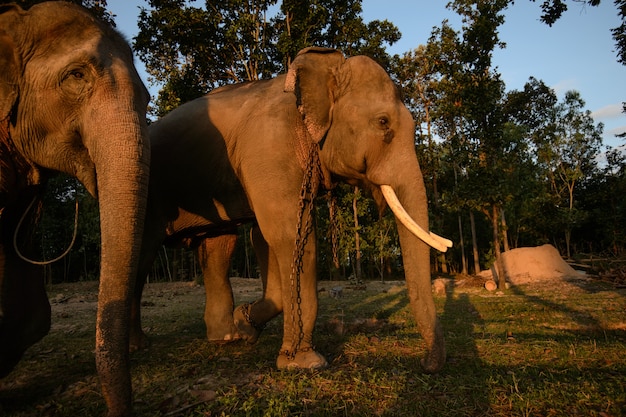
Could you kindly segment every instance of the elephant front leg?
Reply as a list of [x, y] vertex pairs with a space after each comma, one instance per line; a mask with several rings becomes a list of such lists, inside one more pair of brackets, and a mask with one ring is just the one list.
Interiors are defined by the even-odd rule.
[[239, 306], [234, 313], [235, 323], [239, 330], [239, 334], [250, 343], [255, 342], [265, 324], [280, 313], [284, 312], [283, 341], [276, 365], [280, 369], [319, 369], [327, 366], [327, 361], [323, 356], [314, 350], [312, 338], [317, 312], [316, 254], [315, 231], [309, 235], [302, 259], [302, 274], [298, 277], [291, 275], [295, 240], [283, 236], [267, 241], [257, 228], [253, 228], [251, 237], [260, 266], [264, 287], [263, 298], [252, 303]]
[[234, 251], [237, 238], [237, 234], [228, 234], [213, 238], [205, 239], [198, 249], [198, 256], [203, 274], [206, 298], [204, 316], [208, 341], [225, 342], [233, 341], [239, 338], [233, 319], [234, 302], [232, 288], [228, 274], [231, 258]]
[[235, 325], [237, 328], [240, 336], [249, 343], [255, 343], [258, 339], [267, 322], [282, 312], [282, 295], [280, 277], [276, 274], [277, 266], [273, 265], [271, 269], [273, 274], [271, 279], [268, 279], [270, 258], [270, 253], [268, 245], [261, 232], [257, 224], [250, 229], [250, 237], [257, 259], [259, 265], [263, 291], [262, 298], [252, 303], [246, 303], [237, 307], [233, 315]]
[[293, 264], [297, 264], [298, 260], [293, 260], [291, 255], [280, 263], [283, 293], [282, 294], [284, 315], [284, 328], [283, 341], [277, 361], [277, 368], [282, 369], [316, 369], [325, 368], [328, 364], [325, 358], [315, 350], [313, 343], [313, 332], [318, 310], [315, 236], [312, 232], [307, 243], [302, 257], [301, 272], [297, 274]]
[[234, 321], [240, 335], [245, 340], [249, 343], [255, 343], [268, 322], [282, 312], [282, 294], [281, 283], [278, 265], [274, 252], [269, 250], [269, 246], [257, 225], [251, 229], [250, 235], [260, 269], [263, 289], [263, 294], [262, 298], [251, 303], [246, 303], [237, 307], [234, 313]]

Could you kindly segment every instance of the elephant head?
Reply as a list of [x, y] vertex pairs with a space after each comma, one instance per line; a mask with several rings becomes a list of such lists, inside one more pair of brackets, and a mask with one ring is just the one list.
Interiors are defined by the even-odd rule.
[[428, 355], [422, 364], [426, 371], [437, 371], [445, 364], [445, 352], [443, 334], [436, 315], [431, 289], [429, 245], [443, 251], [452, 243], [428, 232], [427, 196], [415, 149], [415, 124], [409, 111], [402, 102], [399, 90], [382, 67], [368, 57], [358, 56], [345, 59], [339, 51], [319, 48], [307, 48], [299, 53], [291, 65], [285, 81], [285, 90], [295, 92], [297, 105], [311, 140], [320, 144], [319, 155], [323, 171], [335, 181], [344, 181], [370, 190], [382, 208], [386, 199], [396, 216], [410, 301], [417, 323], [428, 347]]
[[84, 8], [63, 2], [50, 2], [37, 5], [26, 11], [15, 5], [0, 6], [0, 178], [0, 225], [2, 238], [0, 260], [0, 373], [7, 374], [26, 348], [48, 332], [50, 317], [49, 305], [45, 295], [41, 273], [18, 259], [8, 239], [14, 232], [16, 214], [52, 172], [62, 172], [75, 176], [99, 202], [101, 229], [101, 266], [96, 335], [96, 362], [110, 416], [130, 414], [131, 396], [128, 350], [128, 319], [131, 289], [135, 278], [145, 212], [150, 152], [147, 137], [146, 112], [149, 95], [134, 67], [131, 49], [119, 33], [92, 17]]

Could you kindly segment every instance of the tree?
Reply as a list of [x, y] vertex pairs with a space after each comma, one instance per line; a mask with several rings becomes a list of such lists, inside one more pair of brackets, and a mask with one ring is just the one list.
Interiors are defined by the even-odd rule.
[[435, 67], [440, 73], [439, 96], [438, 103], [440, 110], [436, 113], [443, 116], [436, 124], [440, 134], [447, 139], [451, 151], [447, 154], [453, 158], [449, 163], [456, 173], [455, 198], [447, 200], [459, 211], [465, 208], [482, 211], [492, 222], [493, 236], [492, 243], [496, 261], [499, 261], [500, 243], [499, 223], [506, 192], [503, 182], [501, 163], [506, 144], [503, 138], [504, 120], [501, 109], [504, 86], [498, 73], [490, 66], [494, 48], [505, 46], [499, 39], [497, 29], [504, 21], [503, 10], [509, 5], [507, 0], [455, 0], [447, 6], [462, 16], [463, 26], [459, 36], [444, 22], [440, 30], [435, 30], [429, 41], [433, 46]]
[[544, 203], [550, 200], [544, 185], [546, 176], [540, 170], [540, 164], [537, 158], [537, 149], [546, 138], [550, 136], [553, 125], [553, 116], [558, 100], [554, 91], [540, 81], [531, 76], [522, 91], [513, 90], [507, 93], [503, 107], [503, 111], [507, 120], [506, 129], [506, 137], [511, 141], [517, 143], [511, 156], [515, 158], [511, 163], [511, 173], [515, 178], [512, 182], [512, 198], [508, 201], [507, 206], [510, 233], [512, 246], [517, 247], [523, 244], [529, 245], [545, 239], [537, 233], [537, 220], [545, 217], [538, 215], [545, 208]]
[[571, 257], [571, 235], [573, 228], [583, 220], [586, 215], [575, 203], [575, 192], [580, 186], [581, 182], [592, 175], [597, 166], [596, 159], [599, 153], [602, 142], [601, 136], [603, 128], [602, 124], [595, 125], [590, 111], [584, 109], [585, 102], [577, 91], [568, 91], [562, 102], [557, 105], [555, 109], [554, 132], [538, 147], [538, 154], [544, 163], [549, 180], [551, 193], [557, 210], [557, 223], [561, 225], [564, 230], [566, 251], [567, 256]]
[[[614, 3], [618, 10], [618, 15], [622, 21], [621, 25], [611, 29], [612, 35], [616, 45], [617, 61], [626, 66], [626, 0], [614, 0]], [[540, 19], [544, 23], [551, 26], [562, 17], [563, 13], [567, 11], [568, 7], [566, 0], [544, 0], [541, 6], [542, 13]], [[601, 0], [571, 0], [572, 2], [590, 6], [598, 6]], [[537, 0], [530, 0], [534, 2]]]
[[591, 178], [584, 182], [583, 188], [579, 198], [581, 209], [589, 213], [585, 220], [578, 229], [585, 250], [594, 253], [603, 253], [615, 257], [622, 257], [626, 252], [626, 206], [624, 196], [626, 192], [626, 155], [617, 149], [608, 149], [605, 154], [606, 162], [601, 169], [596, 170]]
[[145, 64], [153, 84], [162, 85], [154, 113], [160, 116], [185, 102], [196, 98], [221, 85], [272, 77], [286, 69], [288, 64], [298, 51], [304, 47], [314, 45], [337, 48], [348, 54], [368, 54], [384, 64], [389, 60], [384, 48], [385, 43], [392, 44], [400, 38], [399, 30], [387, 21], [375, 21], [365, 24], [360, 16], [362, 0], [322, 0], [307, 2], [285, 0], [275, 16], [267, 16], [278, 0], [231, 0], [207, 1], [204, 7], [189, 7], [184, 0], [150, 0], [150, 10], [142, 8], [139, 19], [139, 33], [134, 39], [134, 49]]
[[387, 20], [381, 21], [375, 20], [366, 24], [360, 16], [362, 12], [361, 0], [318, 0], [314, 1], [292, 0], [284, 0], [281, 7], [282, 15], [274, 19], [278, 34], [277, 47], [283, 58], [282, 62], [285, 67], [301, 48], [313, 45], [339, 49], [349, 56], [360, 54], [366, 55], [375, 59], [384, 67], [388, 67], [389, 57], [385, 50], [385, 44], [391, 45], [400, 39], [400, 33], [396, 27]]
[[274, 58], [277, 53], [272, 42], [274, 38], [273, 27], [266, 19], [267, 10], [278, 0], [225, 0], [206, 2], [205, 8], [188, 6], [184, 0], [150, 0], [151, 9], [141, 8], [138, 24], [139, 31], [134, 40], [134, 49], [146, 66], [151, 83], [164, 86], [159, 92], [154, 113], [159, 116], [168, 112], [185, 102], [196, 98], [221, 85], [237, 82], [254, 80], [274, 74], [277, 70]]

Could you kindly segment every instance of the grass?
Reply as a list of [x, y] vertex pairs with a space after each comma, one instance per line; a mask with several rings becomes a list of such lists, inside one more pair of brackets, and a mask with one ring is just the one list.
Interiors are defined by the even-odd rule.
[[[204, 340], [202, 288], [181, 284], [151, 284], [152, 292], [146, 299], [144, 323], [151, 337], [151, 348], [132, 355], [135, 408], [138, 416], [604, 416], [626, 416], [626, 290], [596, 282], [559, 282], [516, 287], [494, 294], [472, 285], [458, 285], [435, 300], [444, 327], [448, 359], [445, 369], [437, 375], [424, 375], [418, 370], [424, 347], [409, 310], [406, 292], [401, 283], [368, 283], [366, 291], [345, 289], [343, 298], [335, 299], [322, 292], [315, 339], [318, 348], [332, 364], [327, 370], [288, 372], [275, 370], [276, 355], [280, 345], [282, 320], [271, 321], [257, 344], [212, 345]], [[93, 365], [93, 330], [96, 299], [91, 295], [72, 295], [66, 305], [54, 303], [53, 332], [30, 349], [16, 370], [0, 383], [0, 416], [98, 416], [106, 412]], [[53, 300], [61, 294], [95, 294], [95, 288], [53, 287], [50, 292]], [[254, 299], [259, 293], [249, 290], [237, 292], [238, 301]], [[72, 302], [82, 296], [85, 302]]]

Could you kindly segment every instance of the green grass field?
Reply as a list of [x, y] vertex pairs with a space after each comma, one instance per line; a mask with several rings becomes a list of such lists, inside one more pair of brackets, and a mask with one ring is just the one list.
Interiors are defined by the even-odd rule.
[[[187, 283], [149, 284], [144, 301], [144, 325], [152, 340], [150, 349], [132, 355], [135, 408], [138, 416], [621, 416], [626, 415], [626, 289], [591, 281], [554, 281], [514, 287], [502, 292], [489, 292], [460, 278], [445, 296], [436, 296], [437, 308], [444, 327], [448, 359], [444, 371], [434, 376], [420, 373], [419, 363], [424, 347], [411, 316], [403, 282], [367, 282], [366, 290], [348, 288], [346, 283], [319, 282], [320, 288], [344, 285], [343, 298], [330, 298], [327, 291], [320, 291], [320, 311], [315, 338], [317, 349], [328, 358], [331, 367], [322, 371], [285, 372], [274, 369], [281, 338], [282, 318], [271, 321], [256, 346], [238, 342], [228, 345], [213, 345], [205, 341], [202, 317], [204, 289]], [[53, 326], [52, 333], [30, 349], [16, 370], [0, 382], [0, 416], [100, 416], [105, 410], [97, 380], [93, 358], [96, 284], [70, 284], [51, 287]], [[259, 295], [259, 280], [234, 280], [237, 302], [252, 300]]]

